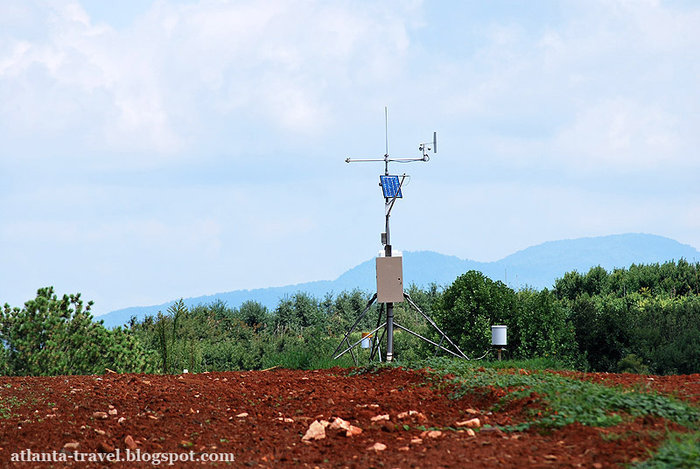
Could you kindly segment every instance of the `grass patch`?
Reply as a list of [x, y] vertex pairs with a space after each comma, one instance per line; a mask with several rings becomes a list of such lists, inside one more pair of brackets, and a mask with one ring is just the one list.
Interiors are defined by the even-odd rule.
[[590, 426], [609, 426], [621, 423], [626, 416], [636, 417], [650, 415], [664, 418], [691, 429], [697, 429], [700, 422], [700, 411], [691, 405], [673, 398], [654, 393], [645, 393], [578, 380], [536, 370], [528, 370], [523, 367], [517, 368], [488, 367], [489, 363], [444, 359], [436, 359], [423, 363], [443, 376], [447, 374], [456, 376], [450, 382], [456, 387], [451, 397], [458, 398], [468, 393], [502, 390], [506, 391], [492, 410], [498, 411], [501, 407], [515, 400], [536, 396], [538, 415], [533, 415], [531, 420], [517, 425], [500, 428], [505, 431], [523, 431], [533, 426], [548, 427], [560, 427], [576, 422]]
[[693, 433], [684, 434], [674, 433], [670, 434], [666, 441], [650, 459], [634, 465], [633, 469], [690, 469], [700, 467], [700, 433], [695, 432]]
[[0, 418], [5, 419], [10, 418], [13, 414], [13, 410], [21, 406], [26, 402], [14, 396], [9, 397], [0, 399]]

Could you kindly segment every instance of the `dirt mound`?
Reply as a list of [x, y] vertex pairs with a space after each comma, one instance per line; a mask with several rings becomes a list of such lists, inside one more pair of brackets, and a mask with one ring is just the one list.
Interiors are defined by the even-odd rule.
[[593, 373], [571, 372], [556, 372], [559, 374], [569, 377], [590, 381], [609, 386], [621, 386], [643, 392], [646, 391], [653, 391], [657, 392], [695, 403], [700, 402], [700, 374], [659, 376], [651, 375], [640, 375], [625, 373]]
[[[496, 397], [485, 394], [468, 395], [458, 400], [449, 399], [445, 390], [430, 385], [423, 372], [398, 369], [388, 369], [354, 376], [344, 369], [305, 371], [279, 369], [270, 371], [187, 374], [174, 376], [109, 374], [102, 376], [0, 377], [0, 465], [16, 467], [52, 467], [49, 463], [10, 463], [21, 452], [69, 454], [74, 451], [106, 455], [131, 451], [204, 455], [235, 454], [235, 463], [177, 461], [172, 467], [404, 467], [607, 467], [647, 456], [647, 450], [659, 443], [669, 422], [648, 418], [605, 429], [586, 427], [576, 424], [554, 430], [506, 434], [482, 425], [506, 424], [521, 420], [526, 401], [494, 413], [488, 412]], [[151, 467], [150, 463], [81, 462], [70, 459], [53, 467]], [[475, 425], [474, 418], [481, 427], [475, 435], [468, 428]], [[317, 433], [301, 441], [313, 425]], [[349, 433], [348, 425], [362, 430]]]

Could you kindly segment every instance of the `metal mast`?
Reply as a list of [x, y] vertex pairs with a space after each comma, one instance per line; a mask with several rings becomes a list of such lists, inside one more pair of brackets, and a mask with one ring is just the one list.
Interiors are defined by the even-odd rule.
[[[386, 322], [381, 324], [381, 310], [378, 318], [377, 327], [369, 334], [373, 334], [383, 327], [382, 337], [386, 332], [386, 361], [391, 362], [394, 357], [394, 328], [397, 327], [436, 346], [436, 350], [441, 349], [461, 358], [467, 358], [459, 349], [438, 327], [433, 320], [423, 313], [412, 300], [408, 294], [403, 291], [402, 269], [401, 258], [397, 258], [397, 262], [381, 262], [377, 257], [377, 291], [370, 300], [365, 309], [352, 326], [346, 333], [344, 338], [334, 352], [335, 358], [338, 358], [358, 345], [359, 341], [351, 345], [349, 341], [349, 336], [369, 310], [375, 300], [385, 305], [386, 315]], [[429, 161], [429, 151], [437, 152], [437, 133], [433, 132], [433, 141], [419, 144], [422, 156], [417, 158], [391, 158], [389, 154], [388, 141], [388, 110], [385, 106], [385, 153], [383, 158], [373, 158], [361, 159], [345, 158], [346, 163], [365, 162], [384, 162], [384, 176], [380, 178], [385, 200], [385, 230], [380, 237], [384, 248], [384, 260], [392, 259], [392, 248], [390, 234], [390, 215], [397, 198], [402, 198], [401, 189], [407, 175], [403, 174], [400, 178], [389, 174], [389, 162], [396, 162], [404, 163], [421, 161], [425, 162]], [[419, 312], [441, 335], [440, 343], [438, 344], [394, 322], [394, 302], [402, 302], [408, 300], [409, 306]], [[389, 279], [389, 287], [384, 287], [388, 283], [382, 279], [398, 274], [400, 285], [400, 290], [397, 295], [396, 288], [390, 282], [395, 279]], [[372, 352], [370, 356], [371, 361], [378, 352], [382, 338], [373, 338]], [[442, 344], [445, 339], [454, 349], [445, 348]], [[336, 355], [344, 343], [348, 345], [344, 351]]]

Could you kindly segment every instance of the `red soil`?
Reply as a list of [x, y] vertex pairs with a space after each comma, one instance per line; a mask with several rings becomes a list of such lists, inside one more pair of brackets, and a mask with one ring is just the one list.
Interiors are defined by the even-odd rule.
[[[0, 377], [0, 467], [154, 467], [149, 463], [96, 463], [72, 461], [57, 463], [12, 463], [12, 454], [28, 449], [33, 453], [61, 451], [66, 443], [78, 443], [78, 452], [108, 454], [127, 450], [127, 441], [145, 453], [234, 453], [235, 463], [176, 463], [173, 467], [348, 467], [352, 468], [527, 467], [612, 467], [649, 456], [647, 450], [659, 444], [667, 429], [675, 425], [658, 418], [647, 418], [604, 429], [573, 425], [560, 429], [509, 434], [483, 429], [471, 437], [465, 430], [455, 431], [456, 423], [476, 417], [484, 424], [508, 424], [524, 420], [523, 411], [535, 404], [525, 399], [492, 414], [488, 410], [498, 397], [476, 394], [451, 401], [444, 391], [430, 386], [421, 372], [393, 369], [350, 377], [343, 369], [310, 371], [278, 370], [267, 371], [190, 374], [170, 376], [109, 374], [102, 376]], [[690, 377], [655, 377], [651, 388], [673, 392], [697, 402], [698, 385], [697, 374]], [[338, 416], [364, 431], [348, 438], [344, 431], [327, 428], [325, 439], [301, 442], [313, 420], [332, 420]], [[626, 384], [649, 379], [627, 375], [605, 375], [602, 381]], [[421, 427], [442, 429], [442, 434], [427, 435]], [[597, 375], [575, 374], [577, 378], [598, 380]], [[372, 417], [389, 414], [389, 420], [372, 421]], [[368, 449], [377, 443], [387, 445], [385, 450]], [[421, 412], [402, 418], [398, 414], [412, 410]]]
[[593, 373], [571, 372], [556, 372], [572, 378], [586, 380], [609, 386], [621, 386], [634, 389], [640, 391], [653, 391], [672, 396], [677, 398], [695, 403], [700, 402], [700, 374], [684, 375], [657, 376], [649, 375], [640, 375], [625, 373]]

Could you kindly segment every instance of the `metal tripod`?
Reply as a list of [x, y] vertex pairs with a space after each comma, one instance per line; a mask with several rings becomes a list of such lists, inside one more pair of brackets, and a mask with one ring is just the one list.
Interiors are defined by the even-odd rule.
[[[393, 342], [389, 343], [389, 337], [393, 335], [393, 328], [395, 327], [408, 333], [436, 347], [436, 351], [442, 350], [460, 358], [469, 359], [437, 325], [434, 321], [417, 306], [408, 293], [404, 292], [403, 296], [413, 310], [417, 312], [440, 334], [441, 338], [439, 344], [405, 327], [393, 320], [393, 311], [389, 307], [392, 303], [386, 303], [386, 320], [381, 322], [385, 312], [380, 308], [377, 321], [377, 327], [368, 333], [372, 336], [370, 351], [370, 363], [377, 357], [382, 361], [380, 345], [385, 335], [387, 336], [387, 350], [386, 361], [390, 362], [393, 358]], [[333, 353], [335, 360], [350, 352], [356, 365], [360, 364], [352, 350], [362, 342], [363, 338], [351, 344], [349, 338], [376, 301], [378, 295], [374, 293], [361, 313], [347, 332]], [[445, 340], [451, 348], [442, 345]], [[377, 337], [377, 332], [381, 329], [381, 336]], [[346, 348], [340, 351], [345, 343]], [[392, 353], [389, 353], [390, 348]]]

